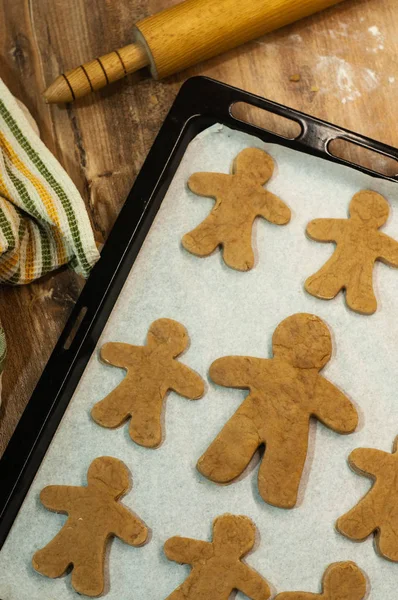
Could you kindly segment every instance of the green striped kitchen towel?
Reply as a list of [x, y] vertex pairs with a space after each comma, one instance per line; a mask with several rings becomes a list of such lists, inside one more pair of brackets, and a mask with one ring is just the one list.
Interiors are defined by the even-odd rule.
[[[28, 283], [67, 263], [79, 274], [86, 277], [99, 257], [90, 223], [83, 200], [75, 186], [59, 163], [42, 142], [15, 99], [0, 78], [0, 282], [17, 285]], [[4, 331], [0, 328], [0, 373], [3, 369], [6, 347]]]

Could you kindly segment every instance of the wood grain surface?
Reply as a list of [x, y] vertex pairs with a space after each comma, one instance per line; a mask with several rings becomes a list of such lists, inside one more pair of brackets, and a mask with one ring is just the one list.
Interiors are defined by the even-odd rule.
[[[155, 82], [143, 73], [136, 74], [70, 106], [47, 106], [40, 95], [59, 73], [132, 41], [132, 26], [135, 21], [177, 2], [177, 0], [68, 0], [0, 0], [0, 76], [18, 98], [24, 102], [38, 123], [43, 140], [64, 166], [84, 197], [99, 239], [106, 238], [163, 120], [182, 82], [191, 75], [204, 74], [285, 104], [398, 147], [396, 96], [398, 91], [398, 14], [395, 0], [348, 0], [323, 12], [212, 60], [163, 82]], [[27, 287], [16, 288], [2, 287], [0, 298], [0, 317], [6, 330], [9, 348], [8, 360], [3, 380], [3, 402], [0, 411], [0, 453], [4, 449], [30, 396], [83, 284], [77, 276], [63, 270]], [[384, 167], [382, 159], [365, 157], [365, 162]], [[256, 115], [263, 124], [274, 126], [269, 117]], [[357, 156], [357, 150], [351, 150], [351, 156]]]

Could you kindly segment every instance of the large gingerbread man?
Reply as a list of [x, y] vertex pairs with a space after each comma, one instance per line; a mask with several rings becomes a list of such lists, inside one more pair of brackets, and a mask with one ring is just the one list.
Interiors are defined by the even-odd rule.
[[195, 173], [189, 178], [188, 185], [191, 191], [199, 195], [215, 198], [216, 202], [210, 214], [200, 225], [183, 237], [182, 244], [190, 252], [201, 257], [210, 255], [218, 246], [222, 246], [224, 262], [230, 267], [242, 271], [250, 270], [254, 264], [254, 255], [252, 247], [252, 228], [255, 217], [261, 217], [274, 224], [283, 225], [289, 222], [291, 214], [290, 210], [282, 200], [262, 187], [271, 178], [274, 167], [273, 159], [265, 151], [255, 148], [248, 148], [239, 153], [233, 164], [233, 171], [231, 175], [216, 173]]
[[240, 560], [253, 548], [255, 541], [255, 527], [252, 521], [247, 517], [226, 514], [216, 518], [213, 524], [213, 542], [206, 542], [188, 538], [176, 537], [171, 538], [165, 543], [164, 550], [166, 555], [169, 559], [179, 563], [192, 565], [192, 571], [186, 580], [166, 600], [228, 600], [233, 590], [240, 590], [249, 598], [253, 600], [267, 600], [271, 594], [268, 584], [258, 573]]
[[337, 246], [333, 255], [318, 272], [307, 279], [305, 283], [305, 288], [311, 295], [324, 299], [333, 299], [342, 289], [346, 289], [346, 303], [353, 310], [363, 314], [373, 314], [377, 308], [377, 302], [373, 287], [373, 272], [375, 260], [379, 260], [391, 266], [398, 267], [398, 242], [378, 230], [387, 220], [389, 213], [389, 205], [385, 198], [376, 192], [368, 191], [361, 191], [354, 196], [350, 204], [350, 219], [318, 219], [311, 221], [307, 227], [307, 234], [311, 239], [322, 242], [335, 242]]
[[338, 531], [350, 539], [357, 541], [364, 541], [371, 533], [376, 532], [376, 545], [380, 554], [391, 561], [398, 562], [398, 438], [395, 439], [392, 454], [375, 449], [359, 448], [353, 451], [349, 457], [349, 465], [357, 472], [373, 480], [373, 485], [371, 489], [358, 504], [347, 513], [338, 519], [337, 524]]
[[91, 414], [93, 419], [104, 427], [115, 428], [130, 418], [130, 435], [132, 440], [145, 447], [156, 447], [161, 443], [162, 437], [161, 417], [163, 402], [168, 390], [172, 390], [188, 399], [198, 399], [204, 394], [204, 382], [198, 374], [175, 359], [185, 350], [189, 343], [189, 338], [185, 327], [179, 323], [170, 319], [159, 319], [150, 325], [146, 346], [134, 346], [123, 343], [107, 343], [101, 349], [101, 359], [115, 366], [127, 369], [127, 375], [117, 388], [93, 407]]
[[317, 594], [306, 592], [286, 592], [278, 594], [274, 600], [364, 600], [367, 590], [367, 585], [365, 576], [354, 562], [341, 562], [330, 565], [324, 574], [322, 585], [322, 594]]
[[250, 393], [198, 462], [197, 467], [200, 472], [214, 482], [227, 483], [239, 476], [247, 466], [259, 446], [266, 444], [265, 453], [259, 469], [258, 484], [260, 494], [267, 503], [284, 508], [293, 508], [296, 504], [299, 486], [307, 454], [310, 417], [315, 417], [328, 427], [339, 433], [345, 434], [353, 432], [357, 425], [358, 417], [356, 409], [347, 397], [319, 373], [330, 359], [332, 350], [331, 335], [325, 323], [316, 316], [307, 314], [296, 314], [282, 321], [275, 331], [272, 340], [274, 359], [265, 359], [242, 356], [231, 356], [218, 359], [210, 366], [210, 377], [217, 384], [228, 387], [249, 389]]
[[94, 460], [90, 465], [87, 476], [88, 486], [84, 487], [60, 486], [49, 486], [43, 489], [40, 495], [41, 501], [46, 508], [53, 511], [67, 514], [68, 518], [62, 529], [50, 543], [34, 554], [32, 561], [35, 570], [50, 578], [61, 577], [72, 564], [72, 585], [77, 592], [94, 597], [102, 594], [104, 586], [104, 565], [106, 542], [111, 536], [115, 536], [131, 546], [141, 546], [147, 539], [147, 529], [142, 522], [118, 501], [130, 488], [129, 471], [121, 461], [111, 457], [102, 457]]

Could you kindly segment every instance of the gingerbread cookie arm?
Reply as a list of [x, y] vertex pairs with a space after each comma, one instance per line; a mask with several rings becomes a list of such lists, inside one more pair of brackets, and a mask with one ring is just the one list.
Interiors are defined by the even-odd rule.
[[225, 186], [229, 184], [231, 176], [226, 174], [206, 172], [201, 172], [192, 174], [188, 181], [188, 188], [194, 193], [201, 196], [217, 198], [225, 189]]
[[394, 466], [392, 465], [393, 459], [390, 453], [375, 449], [369, 448], [358, 448], [352, 451], [348, 459], [349, 464], [353, 470], [361, 474], [369, 477], [375, 479], [379, 473]]
[[345, 434], [353, 433], [358, 425], [358, 414], [356, 409], [352, 403], [337, 387], [320, 375], [319, 374], [313, 396], [313, 405], [312, 414], [316, 417], [326, 426], [338, 433]]
[[261, 359], [252, 357], [238, 356], [226, 356], [218, 359], [211, 364], [209, 371], [210, 378], [217, 384], [225, 387], [240, 388], [250, 388], [267, 362], [269, 362], [269, 359]]
[[181, 363], [176, 363], [175, 369], [169, 375], [170, 378], [168, 384], [170, 389], [182, 396], [189, 399], [198, 399], [202, 397], [204, 393], [204, 382], [201, 376], [193, 370]]
[[323, 218], [321, 219], [315, 219], [308, 224], [306, 230], [307, 236], [316, 241], [323, 242], [334, 242], [338, 243], [344, 233], [345, 229], [349, 223], [349, 220], [345, 219], [335, 219]]
[[285, 225], [291, 220], [291, 212], [287, 205], [278, 197], [270, 192], [265, 190], [262, 192], [258, 193], [254, 202], [257, 216], [261, 216], [271, 223], [279, 225]]
[[378, 233], [381, 237], [382, 245], [380, 253], [378, 257], [381, 261], [389, 265], [394, 267], [398, 267], [398, 242], [390, 237], [382, 233]]
[[263, 577], [253, 569], [244, 563], [240, 562], [236, 569], [236, 579], [234, 585], [234, 587], [242, 592], [249, 598], [253, 600], [268, 600], [272, 594], [269, 586]]
[[121, 368], [126, 369], [137, 360], [138, 356], [142, 352], [142, 348], [125, 343], [115, 342], [108, 342], [101, 347], [100, 354], [101, 360], [106, 363]]
[[213, 553], [213, 548], [211, 543], [177, 536], [174, 536], [166, 541], [164, 545], [164, 550], [166, 557], [170, 560], [183, 564], [191, 564], [200, 559], [207, 559], [211, 557]]
[[70, 486], [63, 486], [54, 485], [45, 487], [40, 493], [40, 499], [43, 505], [49, 510], [61, 513], [68, 513], [75, 502], [83, 497], [84, 491], [82, 493], [82, 488]]
[[143, 522], [123, 506], [121, 505], [117, 505], [118, 518], [116, 518], [111, 532], [117, 537], [129, 545], [134, 546], [139, 546], [145, 543], [149, 532]]

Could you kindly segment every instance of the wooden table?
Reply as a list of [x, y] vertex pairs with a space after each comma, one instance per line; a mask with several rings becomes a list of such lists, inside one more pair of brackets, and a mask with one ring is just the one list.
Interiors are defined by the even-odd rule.
[[[11, 90], [30, 110], [40, 129], [43, 140], [67, 170], [86, 202], [98, 239], [106, 238], [178, 89], [188, 76], [204, 74], [285, 104], [398, 147], [397, 109], [398, 75], [398, 14], [395, 0], [348, 0], [333, 8], [199, 66], [162, 83], [155, 82], [143, 74], [132, 76], [71, 106], [47, 106], [42, 101], [41, 92], [59, 73], [93, 57], [131, 42], [131, 27], [134, 21], [177, 2], [177, 0], [99, 0], [0, 0], [0, 75]], [[8, 360], [3, 383], [3, 402], [0, 414], [0, 454], [5, 447], [84, 283], [66, 269], [29, 286], [20, 288], [2, 287], [0, 299], [0, 318], [6, 330], [9, 346]], [[354, 148], [349, 154], [379, 168], [386, 166], [382, 159], [362, 155]], [[277, 126], [268, 117], [256, 116], [264, 125]]]

